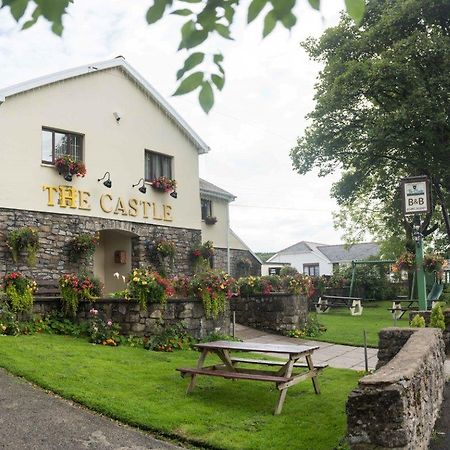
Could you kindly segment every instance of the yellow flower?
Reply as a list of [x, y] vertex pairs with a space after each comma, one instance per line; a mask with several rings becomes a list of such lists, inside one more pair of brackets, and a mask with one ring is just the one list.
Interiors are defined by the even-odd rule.
[[139, 281], [138, 277], [134, 277], [133, 280], [135, 282]]

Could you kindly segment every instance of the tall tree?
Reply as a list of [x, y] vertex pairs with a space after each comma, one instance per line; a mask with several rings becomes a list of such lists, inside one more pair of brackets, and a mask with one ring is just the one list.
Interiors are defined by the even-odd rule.
[[[294, 167], [301, 175], [317, 167], [322, 177], [339, 169], [342, 173], [340, 180], [333, 186], [332, 194], [342, 208], [337, 222], [344, 226], [349, 215], [356, 219], [356, 227], [375, 230], [380, 234], [387, 230], [396, 235], [402, 222], [398, 186], [400, 177], [428, 174], [432, 182], [434, 204], [441, 214], [443, 230], [447, 236], [447, 247], [450, 241], [450, 224], [447, 207], [450, 196], [450, 2], [446, 0], [369, 0], [360, 28], [343, 16], [338, 26], [329, 29], [318, 39], [309, 39], [303, 44], [313, 59], [324, 64], [316, 86], [315, 108], [308, 116], [311, 124], [291, 152]], [[428, 217], [423, 228], [425, 233], [430, 232], [432, 217]], [[355, 222], [347, 222], [347, 228], [355, 226]], [[403, 222], [409, 232], [408, 224]]]

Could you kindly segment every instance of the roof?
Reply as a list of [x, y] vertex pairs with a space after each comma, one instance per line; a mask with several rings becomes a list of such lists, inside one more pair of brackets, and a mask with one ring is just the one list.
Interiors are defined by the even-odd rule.
[[235, 200], [236, 196], [207, 181], [203, 179], [200, 179], [200, 194], [207, 197], [211, 197], [216, 198], [230, 202]]
[[270, 258], [265, 262], [275, 262], [272, 260], [281, 256], [286, 255], [293, 255], [301, 253], [308, 253], [312, 252], [317, 253], [317, 247], [324, 245], [319, 243], [307, 241], [301, 241], [280, 251], [276, 253]]
[[62, 81], [83, 76], [104, 70], [116, 68], [124, 72], [131, 80], [135, 82], [138, 86], [179, 128], [194, 145], [199, 153], [204, 153], [209, 152], [210, 148], [175, 110], [155, 89], [147, 80], [143, 77], [121, 56], [112, 59], [81, 66], [44, 76], [28, 81], [17, 84], [6, 88], [0, 89], [0, 105], [7, 100], [8, 97]]
[[243, 246], [247, 248], [247, 249], [254, 258], [262, 265], [263, 263], [261, 259], [254, 253], [240, 237], [230, 228], [229, 231], [230, 234], [234, 236]]
[[318, 250], [326, 256], [332, 263], [337, 262], [349, 262], [355, 260], [364, 260], [379, 254], [380, 248], [377, 243], [361, 243], [357, 244], [354, 244], [350, 246], [342, 245], [323, 245], [318, 247]]

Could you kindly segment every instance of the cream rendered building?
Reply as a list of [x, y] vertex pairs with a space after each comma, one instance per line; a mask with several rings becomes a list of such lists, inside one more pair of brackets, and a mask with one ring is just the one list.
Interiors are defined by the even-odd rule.
[[[2, 217], [0, 228], [3, 238], [0, 243], [1, 273], [19, 269], [39, 279], [58, 279], [60, 275], [78, 269], [68, 260], [67, 243], [79, 233], [100, 233], [100, 243], [89, 268], [105, 282], [106, 292], [122, 288], [120, 282], [112, 276], [116, 272], [126, 274], [133, 267], [144, 266], [151, 263], [150, 247], [157, 238], [171, 239], [176, 245], [175, 273], [191, 274], [190, 250], [194, 242], [212, 240], [217, 250], [214, 267], [233, 271], [237, 258], [251, 258], [255, 271], [259, 270], [259, 262], [245, 244], [235, 239], [229, 227], [229, 202], [234, 200], [234, 196], [209, 183], [199, 180], [199, 155], [209, 152], [209, 147], [161, 96], [121, 56], [114, 59], [57, 73], [0, 90], [0, 213]], [[12, 260], [5, 243], [7, 232], [27, 225], [35, 227], [39, 232], [41, 250], [36, 267], [28, 267], [22, 262], [18, 267]], [[56, 171], [55, 159], [66, 154], [83, 161], [87, 170], [86, 176], [68, 181]], [[177, 180], [176, 193], [156, 191], [151, 182], [160, 175]], [[207, 225], [203, 219], [211, 220], [213, 214], [218, 223]], [[117, 263], [117, 251], [126, 256]], [[111, 188], [104, 184], [105, 180], [111, 180]]]

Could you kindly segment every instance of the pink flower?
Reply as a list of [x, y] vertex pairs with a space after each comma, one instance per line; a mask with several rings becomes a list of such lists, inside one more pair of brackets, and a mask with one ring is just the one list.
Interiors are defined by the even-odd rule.
[[109, 327], [111, 327], [113, 323], [112, 320], [108, 320], [107, 325]]
[[89, 311], [91, 315], [96, 316], [98, 314], [98, 310], [97, 310], [94, 308], [93, 308]]

